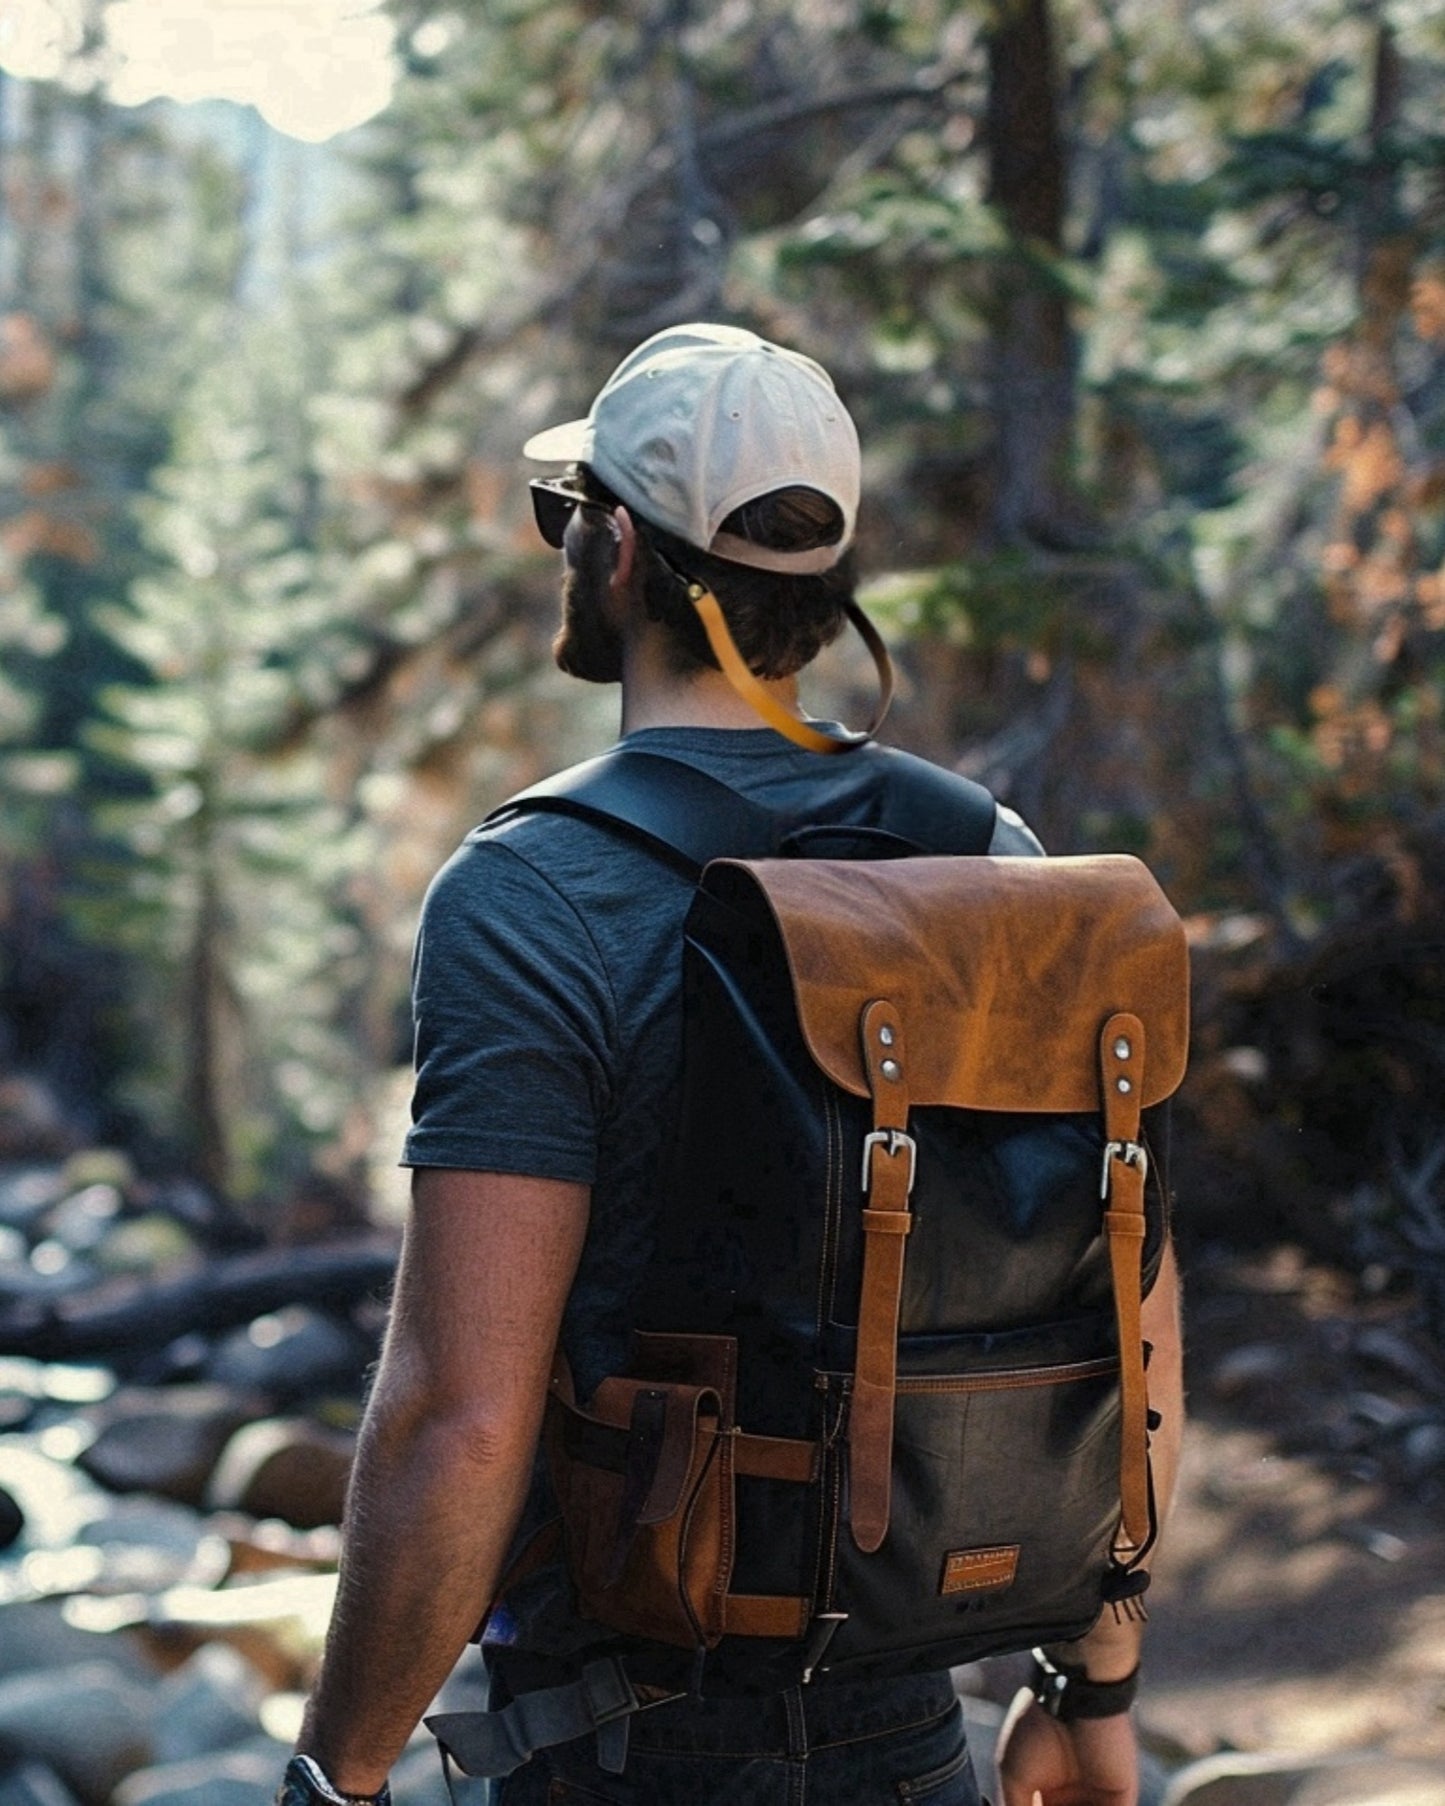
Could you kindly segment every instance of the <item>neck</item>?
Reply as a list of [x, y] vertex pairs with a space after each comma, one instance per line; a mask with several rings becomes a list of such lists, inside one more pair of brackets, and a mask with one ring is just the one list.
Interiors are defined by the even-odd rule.
[[[622, 685], [621, 733], [626, 734], [641, 728], [688, 726], [753, 729], [764, 725], [755, 710], [735, 692], [721, 672], [711, 668], [680, 676], [668, 668], [660, 646], [648, 636], [626, 647]], [[796, 677], [761, 681], [785, 709], [801, 718]]]

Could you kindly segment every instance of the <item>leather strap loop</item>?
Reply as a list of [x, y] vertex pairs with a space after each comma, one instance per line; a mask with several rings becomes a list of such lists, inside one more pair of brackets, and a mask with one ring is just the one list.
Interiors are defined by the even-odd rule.
[[911, 1215], [905, 1210], [894, 1209], [877, 1210], [864, 1207], [862, 1219], [865, 1230], [879, 1233], [905, 1235], [911, 1231], [913, 1224]]
[[864, 1007], [860, 1021], [863, 1063], [873, 1102], [873, 1132], [868, 1139], [865, 1201], [862, 1213], [864, 1245], [855, 1370], [848, 1415], [849, 1523], [856, 1546], [867, 1554], [879, 1549], [889, 1528], [898, 1327], [907, 1229], [911, 1226], [908, 1199], [913, 1173], [914, 1148], [906, 1133], [909, 1104], [906, 1055], [900, 1013], [889, 1000], [875, 998]]
[[1104, 1189], [1108, 1206], [1102, 1216], [1111, 1269], [1120, 1364], [1121, 1401], [1120, 1460], [1121, 1538], [1128, 1547], [1141, 1550], [1150, 1536], [1148, 1424], [1148, 1407], [1141, 1320], [1146, 1157], [1139, 1139], [1146, 1045], [1144, 1026], [1138, 1017], [1126, 1012], [1111, 1016], [1102, 1029], [1099, 1048], [1106, 1142]]
[[747, 1595], [729, 1593], [723, 1602], [724, 1634], [797, 1640], [803, 1636], [811, 1616], [811, 1603], [806, 1597], [781, 1595]]
[[821, 1446], [810, 1441], [737, 1432], [730, 1437], [735, 1474], [741, 1477], [771, 1479], [806, 1484], [816, 1480], [821, 1466]]
[[835, 754], [851, 751], [869, 742], [881, 725], [892, 700], [893, 678], [891, 660], [880, 635], [857, 604], [850, 601], [844, 604], [848, 617], [871, 653], [879, 681], [880, 698], [868, 726], [862, 730], [831, 733], [805, 722], [779, 702], [751, 670], [737, 648], [716, 597], [704, 585], [694, 582], [688, 584], [688, 595], [702, 623], [712, 650], [729, 684], [767, 724], [796, 744], [816, 753]]

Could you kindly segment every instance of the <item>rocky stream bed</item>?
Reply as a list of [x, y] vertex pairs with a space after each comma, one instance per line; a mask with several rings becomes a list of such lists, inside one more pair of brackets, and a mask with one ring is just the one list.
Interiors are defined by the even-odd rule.
[[[266, 1806], [294, 1734], [333, 1596], [340, 1511], [365, 1373], [380, 1335], [393, 1240], [364, 1230], [304, 1245], [262, 1246], [193, 1188], [143, 1185], [121, 1155], [93, 1152], [0, 1166], [0, 1806]], [[1343, 1278], [1284, 1249], [1247, 1259], [1204, 1248], [1189, 1259], [1188, 1306], [1193, 1426], [1178, 1507], [1151, 1600], [1154, 1621], [1139, 1716], [1148, 1753], [1147, 1806], [1445, 1806], [1445, 1369], [1402, 1296], [1361, 1301]], [[958, 1671], [977, 1746], [986, 1751], [1025, 1664], [1015, 1658]], [[397, 1806], [447, 1806], [431, 1742], [417, 1740], [393, 1778]], [[448, 1683], [447, 1706], [478, 1702], [476, 1656]]]

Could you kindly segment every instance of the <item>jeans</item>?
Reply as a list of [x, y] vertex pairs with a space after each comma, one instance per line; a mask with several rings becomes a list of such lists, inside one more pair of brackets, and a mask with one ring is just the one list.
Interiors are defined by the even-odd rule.
[[961, 1713], [947, 1674], [888, 1680], [827, 1682], [765, 1698], [681, 1701], [639, 1713], [632, 1720], [625, 1772], [615, 1776], [598, 1769], [591, 1736], [541, 1752], [499, 1784], [493, 1783], [492, 1806], [983, 1806], [966, 1742]]

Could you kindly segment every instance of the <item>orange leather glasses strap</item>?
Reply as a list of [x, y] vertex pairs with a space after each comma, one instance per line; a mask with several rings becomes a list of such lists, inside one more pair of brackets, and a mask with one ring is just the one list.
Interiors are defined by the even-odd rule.
[[875, 627], [854, 601], [845, 602], [846, 613], [871, 653], [879, 677], [880, 700], [867, 729], [831, 733], [803, 721], [782, 705], [749, 668], [736, 646], [716, 597], [703, 584], [688, 582], [687, 592], [701, 620], [711, 647], [728, 682], [768, 725], [807, 750], [827, 754], [845, 753], [867, 743], [879, 729], [893, 697], [893, 673], [890, 657]]

